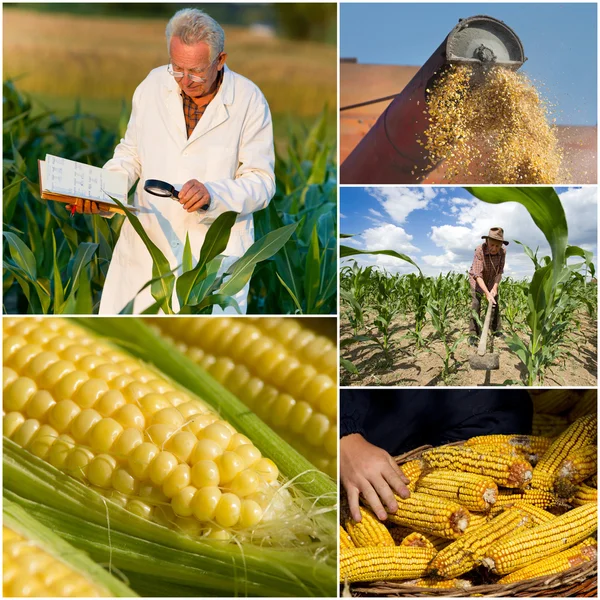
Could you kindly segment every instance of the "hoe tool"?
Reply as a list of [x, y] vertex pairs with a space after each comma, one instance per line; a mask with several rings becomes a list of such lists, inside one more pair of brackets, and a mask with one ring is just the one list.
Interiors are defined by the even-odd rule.
[[495, 306], [490, 302], [489, 302], [479, 344], [478, 346], [477, 353], [470, 356], [469, 361], [470, 367], [475, 370], [498, 370], [500, 365], [499, 362], [499, 355], [496, 353], [486, 353], [487, 345], [487, 339], [489, 331], [492, 314]]

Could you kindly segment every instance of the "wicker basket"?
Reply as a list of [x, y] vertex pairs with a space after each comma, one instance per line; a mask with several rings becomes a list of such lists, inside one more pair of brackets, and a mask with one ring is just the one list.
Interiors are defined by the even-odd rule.
[[[555, 575], [543, 576], [510, 584], [495, 584], [477, 585], [464, 589], [433, 589], [418, 587], [397, 582], [377, 582], [350, 584], [350, 592], [352, 596], [427, 597], [582, 597], [597, 597], [597, 562], [591, 561]], [[420, 457], [424, 451], [433, 446], [423, 446], [395, 458], [396, 462], [401, 464]], [[343, 590], [343, 595], [348, 595], [347, 590]], [[461, 441], [451, 445], [462, 445]]]

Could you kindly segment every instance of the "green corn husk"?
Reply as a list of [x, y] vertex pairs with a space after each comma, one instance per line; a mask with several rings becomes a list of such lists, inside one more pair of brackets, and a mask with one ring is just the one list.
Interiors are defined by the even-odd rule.
[[317, 469], [280, 437], [241, 401], [207, 373], [199, 369], [197, 365], [170, 342], [165, 340], [138, 318], [105, 318], [75, 318], [76, 322], [137, 357], [156, 366], [161, 372], [199, 397], [210, 405], [239, 431], [251, 439], [264, 455], [272, 459], [284, 475], [289, 479], [294, 479], [294, 486], [315, 498], [319, 506], [336, 508], [337, 502], [337, 486], [331, 478]]
[[3, 524], [27, 539], [33, 541], [39, 547], [76, 571], [85, 576], [85, 578], [104, 590], [107, 596], [122, 597], [131, 597], [136, 595], [128, 586], [113, 576], [92, 560], [83, 552], [76, 549], [48, 528], [43, 525], [19, 506], [4, 496], [3, 501]]
[[[307, 542], [306, 548], [286, 548], [276, 549], [247, 544], [239, 545], [213, 540], [197, 540], [137, 516], [100, 495], [92, 489], [21, 448], [5, 436], [4, 440], [3, 473], [5, 497], [20, 505], [43, 524], [79, 549], [84, 550], [93, 560], [132, 575], [130, 584], [137, 591], [134, 582], [145, 580], [141, 590], [155, 597], [169, 590], [172, 596], [333, 596], [336, 590], [335, 552], [315, 555], [322, 546], [320, 542]], [[152, 591], [151, 585], [154, 578], [158, 589]]]

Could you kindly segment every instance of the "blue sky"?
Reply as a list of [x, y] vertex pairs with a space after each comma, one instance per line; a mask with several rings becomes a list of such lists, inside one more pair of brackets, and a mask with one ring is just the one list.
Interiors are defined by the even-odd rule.
[[[491, 227], [503, 227], [508, 242], [505, 274], [517, 278], [530, 277], [533, 272], [532, 263], [514, 239], [534, 248], [540, 247], [540, 256], [551, 254], [548, 244], [524, 207], [514, 202], [492, 205], [477, 200], [461, 187], [342, 187], [340, 191], [341, 233], [357, 235], [343, 243], [359, 248], [373, 250], [392, 249], [406, 254], [414, 260], [427, 275], [434, 275], [450, 271], [466, 272], [470, 267], [475, 247], [482, 242], [481, 236], [487, 234]], [[595, 187], [578, 188], [556, 188], [566, 213], [569, 230], [569, 244], [580, 246], [597, 256], [597, 193]], [[378, 255], [360, 257], [359, 263], [363, 265], [376, 265], [391, 272], [406, 273], [415, 270], [409, 264], [393, 257]]]
[[559, 107], [555, 115], [559, 124], [582, 125], [596, 125], [597, 118], [597, 8], [595, 3], [424, 3], [362, 3], [340, 4], [340, 57], [356, 57], [362, 63], [410, 65], [422, 65], [430, 56], [461, 18], [482, 14], [500, 19], [515, 31], [522, 41], [528, 60], [522, 68], [530, 77], [544, 86], [540, 88], [547, 99]]

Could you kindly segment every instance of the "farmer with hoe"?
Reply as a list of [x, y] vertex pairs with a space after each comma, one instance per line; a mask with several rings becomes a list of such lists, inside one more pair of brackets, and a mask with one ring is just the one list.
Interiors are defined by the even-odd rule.
[[[188, 235], [194, 257], [198, 257], [209, 227], [217, 217], [227, 211], [239, 213], [231, 232], [220, 273], [224, 273], [254, 242], [253, 213], [267, 206], [275, 191], [273, 134], [270, 110], [264, 96], [255, 84], [227, 68], [223, 28], [213, 19], [199, 9], [182, 9], [173, 16], [165, 29], [170, 64], [153, 69], [134, 93], [130, 120], [124, 137], [116, 147], [113, 158], [104, 165], [105, 169], [127, 173], [129, 188], [138, 180], [134, 201], [140, 221], [151, 240], [165, 254], [173, 270], [182, 264], [184, 248]], [[155, 303], [149, 287], [138, 293], [152, 278], [152, 261], [150, 252], [127, 220], [123, 225], [108, 271], [99, 310], [100, 314], [117, 314], [135, 297], [134, 312], [138, 314]], [[143, 189], [146, 179], [162, 180], [179, 191], [179, 199], [152, 196]], [[248, 284], [234, 297], [243, 313], [247, 307]], [[98, 205], [93, 202], [80, 202], [76, 208], [79, 212], [99, 213]]]
[[494, 306], [490, 328], [496, 335], [500, 334], [500, 321], [498, 301], [498, 286], [504, 270], [506, 251], [503, 245], [508, 245], [509, 242], [504, 240], [504, 230], [499, 227], [492, 227], [487, 236], [481, 236], [486, 241], [476, 248], [472, 265], [469, 272], [469, 278], [472, 300], [472, 314], [469, 327], [470, 339], [470, 344], [474, 346], [478, 343], [481, 332], [479, 323], [475, 316], [481, 319], [481, 302], [483, 295]]
[[359, 497], [370, 506], [380, 520], [386, 520], [388, 512], [393, 513], [399, 509], [393, 493], [403, 498], [409, 497], [408, 480], [392, 457], [427, 444], [437, 446], [481, 435], [504, 434], [531, 434], [533, 414], [533, 404], [527, 392], [519, 390], [484, 390], [454, 389], [450, 390], [362, 389], [343, 389], [340, 396], [340, 478], [347, 495], [350, 512], [354, 521], [360, 521]]

